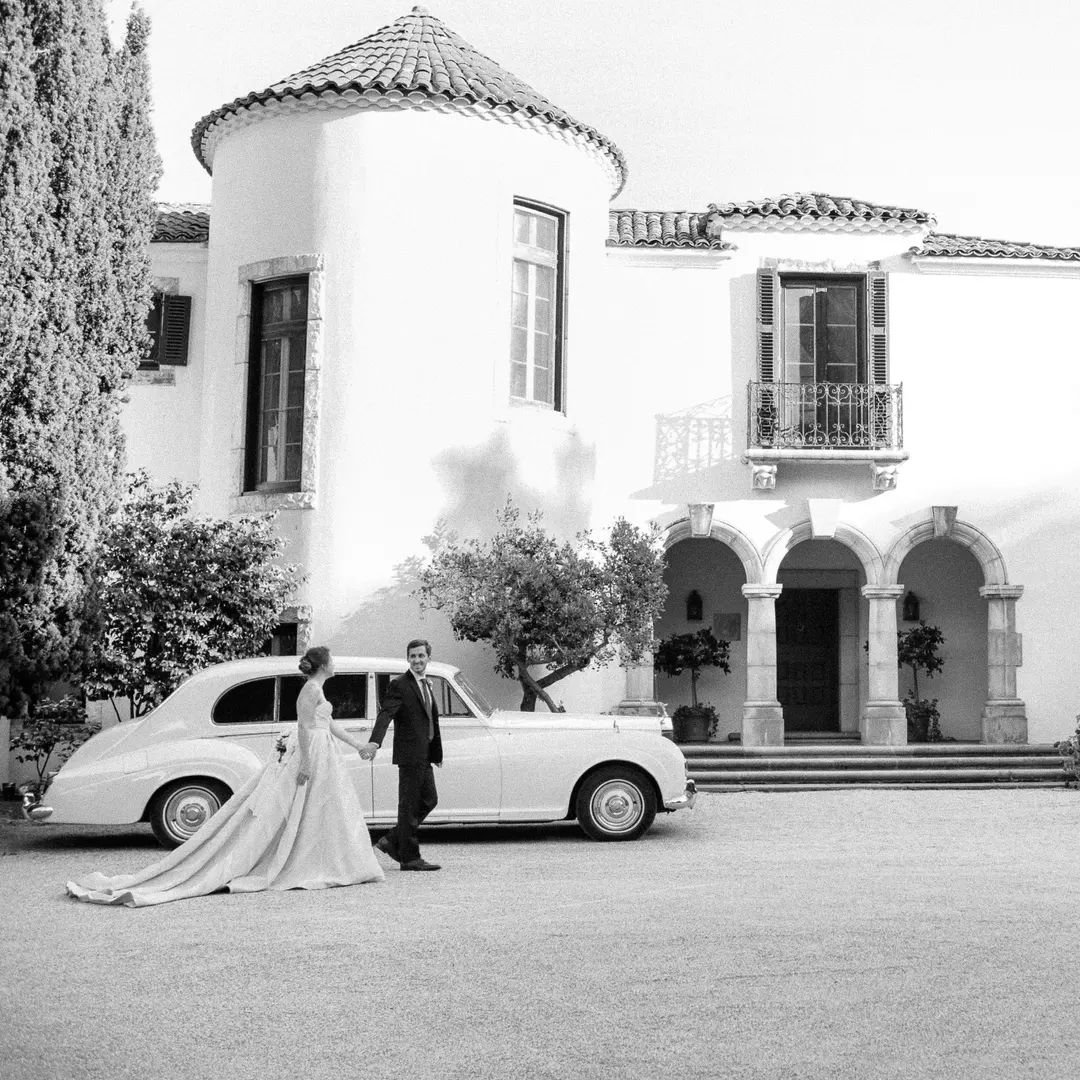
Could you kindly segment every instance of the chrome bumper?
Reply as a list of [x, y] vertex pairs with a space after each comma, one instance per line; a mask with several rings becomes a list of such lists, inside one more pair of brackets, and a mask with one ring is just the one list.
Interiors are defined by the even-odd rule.
[[42, 805], [40, 795], [32, 790], [23, 790], [22, 811], [25, 818], [30, 821], [39, 822], [47, 820], [53, 814], [53, 808]]
[[664, 809], [667, 811], [676, 811], [684, 808], [688, 809], [693, 807], [697, 794], [695, 781], [691, 779], [687, 779], [685, 791], [682, 796], [672, 800], [668, 800], [664, 802]]

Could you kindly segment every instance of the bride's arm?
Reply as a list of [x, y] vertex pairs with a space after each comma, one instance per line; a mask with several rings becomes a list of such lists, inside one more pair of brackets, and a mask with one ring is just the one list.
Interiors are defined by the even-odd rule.
[[302, 699], [298, 701], [297, 716], [297, 742], [299, 753], [299, 770], [298, 779], [300, 783], [304, 783], [310, 775], [310, 769], [311, 755], [310, 750], [313, 731], [315, 730], [315, 709], [312, 702]]
[[331, 732], [335, 737], [344, 742], [357, 751], [361, 750], [365, 744], [351, 735], [342, 725], [331, 717], [329, 723], [329, 727]]

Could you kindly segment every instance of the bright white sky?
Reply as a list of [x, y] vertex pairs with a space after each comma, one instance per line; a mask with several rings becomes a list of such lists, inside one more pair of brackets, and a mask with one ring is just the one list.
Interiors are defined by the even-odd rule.
[[[937, 215], [939, 231], [1080, 246], [1080, 3], [1068, 0], [592, 0], [429, 0], [428, 10], [477, 48], [618, 145], [629, 163], [630, 181], [614, 205], [641, 209], [703, 210], [708, 203], [812, 190], [927, 210]], [[408, 0], [141, 0], [152, 21], [151, 57], [157, 138], [165, 169], [158, 197], [167, 201], [209, 202], [210, 181], [190, 149], [190, 129], [202, 115], [252, 90], [259, 90], [353, 42], [411, 10]], [[106, 0], [117, 17], [125, 15], [130, 0]]]

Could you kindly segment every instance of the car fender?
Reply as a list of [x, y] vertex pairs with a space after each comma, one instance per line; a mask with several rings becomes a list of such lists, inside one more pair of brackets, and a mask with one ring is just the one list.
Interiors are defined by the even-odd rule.
[[217, 780], [235, 791], [264, 765], [259, 757], [247, 748], [222, 739], [190, 739], [158, 744], [90, 762], [84, 766], [71, 769], [63, 768], [45, 793], [41, 803], [53, 810], [46, 820], [50, 823], [81, 824], [129, 824], [144, 820], [149, 801], [164, 785], [189, 777], [204, 777]]

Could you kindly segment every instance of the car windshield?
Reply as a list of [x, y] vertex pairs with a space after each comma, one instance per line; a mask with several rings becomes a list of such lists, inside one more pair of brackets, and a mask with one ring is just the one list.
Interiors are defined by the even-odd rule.
[[476, 689], [462, 672], [458, 671], [454, 676], [454, 681], [465, 693], [468, 699], [473, 703], [480, 713], [486, 717], [490, 717], [494, 709], [481, 692]]

